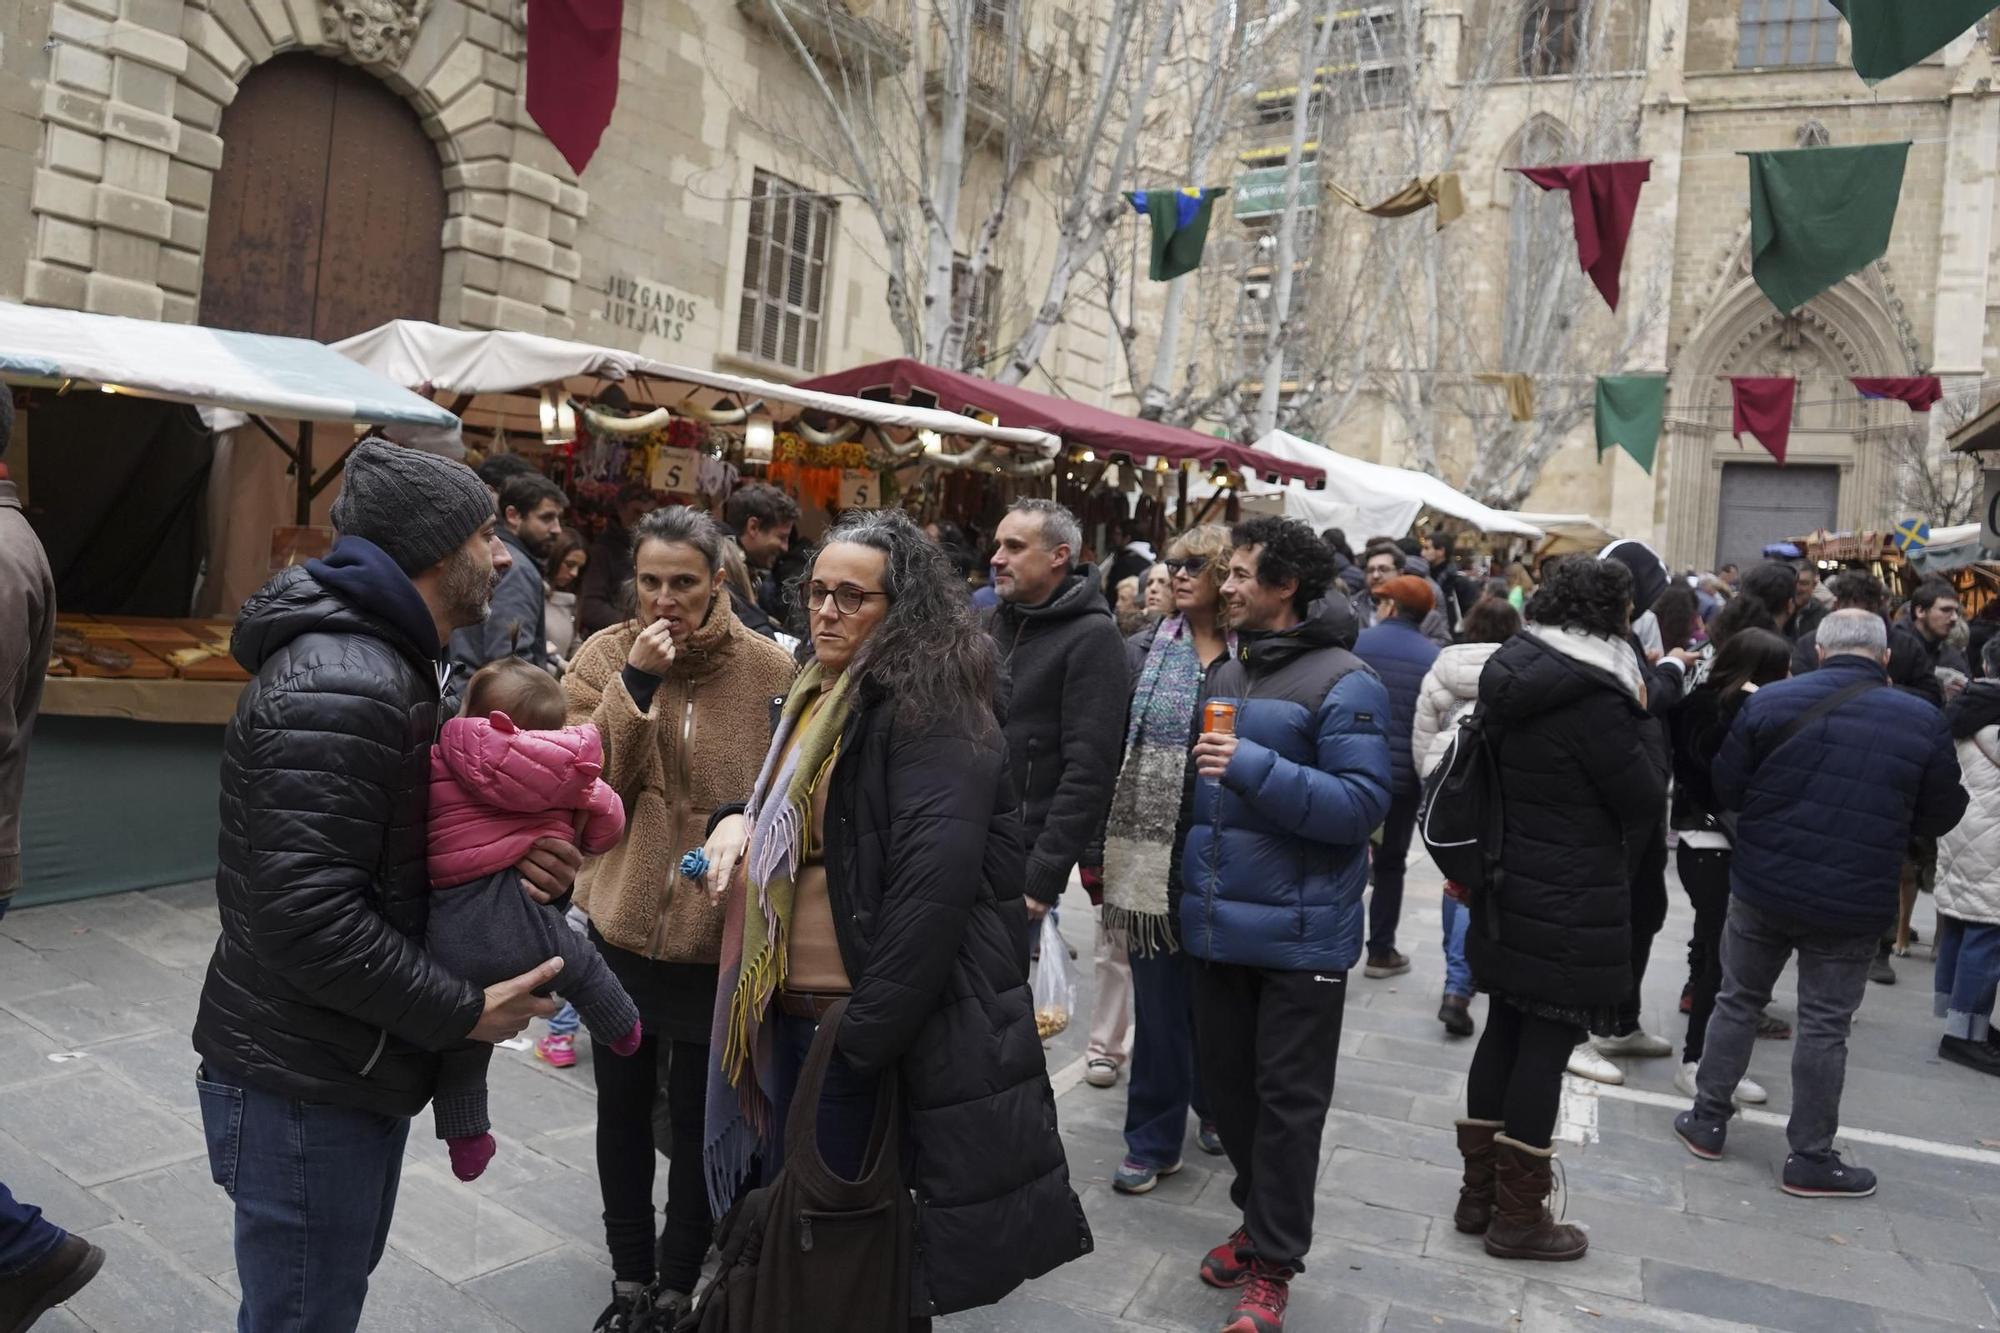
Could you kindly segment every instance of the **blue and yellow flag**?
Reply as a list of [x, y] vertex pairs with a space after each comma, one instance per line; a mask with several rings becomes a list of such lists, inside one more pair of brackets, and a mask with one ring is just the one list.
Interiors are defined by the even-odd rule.
[[1126, 194], [1136, 211], [1151, 218], [1152, 240], [1149, 276], [1154, 281], [1166, 281], [1200, 267], [1214, 199], [1229, 192], [1224, 187], [1186, 188], [1169, 191], [1139, 191]]
[[1915, 550], [1924, 548], [1929, 544], [1931, 532], [1929, 524], [1921, 518], [1910, 518], [1897, 523], [1893, 530], [1892, 539], [1897, 548], [1906, 555]]

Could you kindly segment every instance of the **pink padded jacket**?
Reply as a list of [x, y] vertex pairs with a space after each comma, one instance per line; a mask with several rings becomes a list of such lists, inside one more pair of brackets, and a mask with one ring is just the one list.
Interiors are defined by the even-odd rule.
[[[432, 752], [427, 868], [433, 889], [445, 889], [477, 881], [519, 863], [538, 838], [555, 837], [578, 843], [586, 854], [598, 855], [617, 845], [624, 831], [625, 815], [619, 796], [600, 777], [604, 750], [596, 728], [588, 725], [541, 731], [521, 731], [505, 713], [495, 711], [487, 718], [461, 717], [447, 721]], [[584, 812], [580, 836], [575, 812]]]

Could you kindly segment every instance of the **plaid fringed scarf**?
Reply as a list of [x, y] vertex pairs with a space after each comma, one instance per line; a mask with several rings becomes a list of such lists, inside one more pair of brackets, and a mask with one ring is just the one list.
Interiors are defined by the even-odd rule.
[[[844, 675], [821, 697], [822, 673], [817, 663], [807, 668], [792, 688], [745, 815], [753, 825], [746, 854], [743, 889], [728, 886], [716, 1003], [712, 1023], [703, 1151], [705, 1175], [712, 1208], [719, 1217], [731, 1203], [769, 1126], [775, 1071], [771, 1030], [764, 1020], [771, 1001], [783, 985], [796, 870], [802, 862], [811, 825], [813, 793], [834, 758], [849, 711], [850, 679]], [[800, 720], [817, 700], [818, 705], [801, 731]]]
[[1184, 617], [1171, 617], [1159, 627], [1139, 677], [1131, 705], [1124, 762], [1116, 782], [1107, 822], [1104, 858], [1104, 927], [1128, 930], [1132, 947], [1143, 956], [1174, 947], [1174, 925], [1170, 916], [1169, 880], [1174, 837], [1204, 670]]

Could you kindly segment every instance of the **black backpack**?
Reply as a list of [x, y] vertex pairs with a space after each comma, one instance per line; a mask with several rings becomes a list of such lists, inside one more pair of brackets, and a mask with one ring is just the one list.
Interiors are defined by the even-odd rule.
[[1424, 782], [1418, 812], [1418, 830], [1428, 854], [1444, 876], [1476, 897], [1496, 892], [1501, 878], [1500, 853], [1503, 830], [1503, 801], [1496, 730], [1482, 705], [1476, 705], [1460, 724], [1439, 761]]

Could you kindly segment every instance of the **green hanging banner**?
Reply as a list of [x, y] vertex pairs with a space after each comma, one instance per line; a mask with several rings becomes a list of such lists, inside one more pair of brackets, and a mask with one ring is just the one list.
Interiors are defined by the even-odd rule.
[[1663, 426], [1667, 380], [1663, 374], [1601, 376], [1596, 380], [1595, 431], [1599, 459], [1614, 446], [1622, 448], [1649, 474], [1653, 471], [1658, 439]]
[[1752, 272], [1757, 284], [1780, 311], [1790, 314], [1827, 289], [1885, 255], [1893, 229], [1910, 142], [1746, 153], [1749, 170]]
[[1230, 192], [1222, 186], [1173, 190], [1131, 192], [1126, 196], [1137, 211], [1150, 217], [1152, 237], [1149, 276], [1153, 281], [1166, 281], [1199, 268], [1215, 198]]
[[1830, 0], [1850, 24], [1854, 69], [1868, 84], [1875, 84], [1934, 55], [1992, 10], [2000, 7], [2000, 0]]

